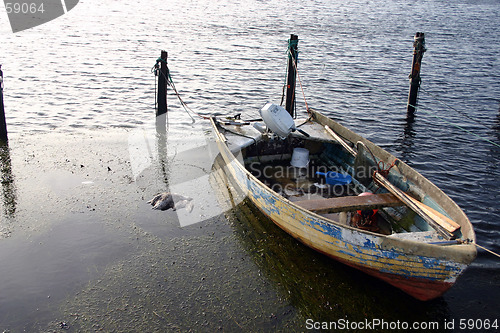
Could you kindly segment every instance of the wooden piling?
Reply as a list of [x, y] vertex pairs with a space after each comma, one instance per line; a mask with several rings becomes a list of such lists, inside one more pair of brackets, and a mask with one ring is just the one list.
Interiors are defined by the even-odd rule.
[[295, 109], [295, 99], [296, 77], [296, 66], [298, 62], [298, 51], [297, 47], [298, 43], [298, 35], [291, 34], [289, 41], [288, 50], [288, 64], [286, 97], [286, 101], [285, 108], [293, 118]]
[[3, 72], [1, 69], [1, 64], [0, 67], [0, 140], [4, 141], [8, 141], [7, 130], [5, 114], [3, 96]]
[[168, 74], [167, 59], [168, 53], [162, 49], [161, 54], [159, 61], [160, 63], [158, 82], [157, 108], [156, 117], [167, 113], [167, 82]]
[[409, 75], [410, 83], [410, 87], [408, 99], [408, 108], [407, 110], [409, 114], [413, 114], [415, 111], [415, 107], [417, 103], [417, 98], [418, 92], [420, 85], [421, 80], [420, 75], [421, 62], [423, 57], [423, 53], [426, 51], [425, 44], [425, 38], [424, 33], [417, 32], [414, 38], [414, 48], [411, 74]]

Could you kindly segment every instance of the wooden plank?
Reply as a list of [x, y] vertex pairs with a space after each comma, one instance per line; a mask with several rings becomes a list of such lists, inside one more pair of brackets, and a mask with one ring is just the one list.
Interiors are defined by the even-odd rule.
[[324, 127], [328, 134], [329, 134], [345, 148], [351, 155], [356, 156], [357, 154], [357, 152], [351, 147], [337, 134], [329, 127], [326, 124]]
[[404, 204], [395, 196], [389, 193], [382, 194], [375, 194], [367, 196], [350, 196], [324, 199], [306, 200], [295, 202], [298, 206], [317, 213], [333, 213], [338, 212], [371, 209], [386, 207], [400, 206]]
[[420, 206], [420, 208], [436, 220], [442, 220], [449, 224], [450, 225], [446, 227], [452, 232], [453, 232], [459, 229], [460, 225], [446, 216], [430, 207], [409, 196], [407, 197], [416, 204]]
[[445, 219], [440, 218], [437, 214], [433, 214], [430, 210], [431, 208], [424, 204], [412, 198], [408, 195], [392, 184], [384, 177], [379, 173], [375, 173], [374, 179], [381, 185], [403, 202], [407, 206], [424, 219], [432, 227], [442, 236], [447, 239], [451, 239], [454, 235], [453, 236], [453, 232], [457, 230], [454, 226], [449, 224]]

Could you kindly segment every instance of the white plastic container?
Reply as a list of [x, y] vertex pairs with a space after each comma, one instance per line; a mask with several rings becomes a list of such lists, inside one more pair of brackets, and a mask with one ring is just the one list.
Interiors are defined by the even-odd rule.
[[303, 148], [294, 148], [292, 156], [291, 163], [290, 163], [293, 167], [300, 168], [305, 168], [308, 166], [309, 162], [309, 152], [307, 149]]
[[286, 109], [278, 105], [272, 103], [268, 103], [260, 110], [260, 114], [264, 122], [269, 129], [283, 139], [286, 138], [295, 127], [294, 121], [292, 117], [286, 110]]

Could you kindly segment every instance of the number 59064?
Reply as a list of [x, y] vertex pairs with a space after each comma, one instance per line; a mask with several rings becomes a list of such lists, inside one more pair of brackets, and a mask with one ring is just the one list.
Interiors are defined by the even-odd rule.
[[32, 13], [30, 14], [40, 13], [44, 13], [44, 4], [43, 2], [38, 5], [37, 3], [27, 3], [25, 2], [21, 3], [17, 2], [11, 3], [12, 2], [8, 2], [6, 3], [5, 4], [6, 12], [9, 14], [13, 13], [16, 14], [25, 14]]

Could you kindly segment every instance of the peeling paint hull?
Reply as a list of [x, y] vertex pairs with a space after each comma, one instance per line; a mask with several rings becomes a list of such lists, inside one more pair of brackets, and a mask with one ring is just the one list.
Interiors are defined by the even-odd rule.
[[416, 278], [394, 274], [382, 273], [362, 267], [357, 267], [353, 265], [353, 267], [357, 268], [368, 274], [378, 278], [398, 288], [417, 299], [423, 301], [431, 300], [441, 296], [449, 289], [453, 286], [454, 282], [448, 282], [438, 281], [421, 278]]
[[[333, 222], [324, 217], [302, 208], [273, 191], [248, 172], [243, 165], [234, 155], [228, 147], [226, 138], [220, 133], [216, 123], [212, 122], [221, 155], [226, 165], [226, 172], [230, 175], [234, 182], [253, 203], [260, 210], [284, 231], [311, 248], [345, 264], [385, 281], [420, 300], [429, 300], [439, 297], [454, 284], [457, 278], [475, 258], [476, 250], [474, 244], [461, 244], [446, 246], [441, 246], [409, 240], [393, 238]], [[475, 237], [471, 226], [463, 224], [463, 230], [471, 230], [466, 236], [475, 241]], [[421, 182], [430, 182], [422, 176]], [[344, 138], [350, 133], [343, 132]], [[333, 128], [334, 123], [328, 125]]]
[[[354, 255], [350, 260], [336, 253], [344, 250], [332, 251], [326, 251], [322, 249], [315, 244], [307, 241], [297, 234], [292, 234], [289, 229], [285, 227], [278, 221], [272, 219], [275, 224], [301, 242], [321, 253], [331, 258], [374, 277], [378, 278], [403, 291], [416, 299], [423, 301], [431, 300], [442, 296], [446, 291], [452, 287], [457, 278], [467, 266], [465, 265], [459, 265], [454, 274], [447, 274], [446, 281], [430, 277], [422, 277], [422, 269], [412, 265], [406, 268], [403, 274], [397, 274], [397, 270], [384, 272], [381, 270], [375, 269], [357, 260]], [[356, 252], [368, 254], [370, 251], [359, 246]], [[441, 266], [437, 266], [437, 270], [449, 271], [451, 267]], [[386, 266], [393, 266], [398, 264], [386, 262]], [[399, 259], [405, 265], [407, 262], [404, 257]], [[434, 275], [439, 275], [439, 272], [434, 272]], [[256, 206], [265, 213], [257, 204]], [[431, 270], [427, 270], [431, 276]], [[421, 260], [427, 260], [422, 258]]]
[[440, 297], [449, 289], [453, 286], [454, 282], [446, 282], [422, 278], [418, 278], [404, 275], [400, 275], [388, 273], [383, 273], [379, 271], [355, 264], [354, 263], [342, 260], [327, 253], [320, 251], [318, 251], [351, 267], [355, 268], [367, 274], [380, 279], [405, 292], [415, 298], [422, 301], [428, 301]]

